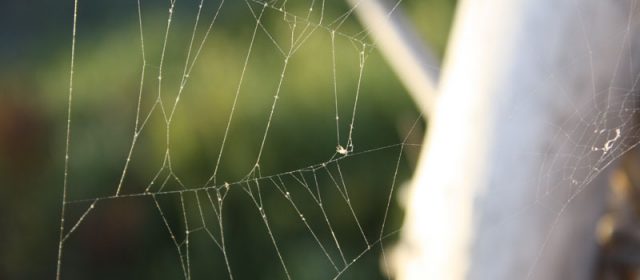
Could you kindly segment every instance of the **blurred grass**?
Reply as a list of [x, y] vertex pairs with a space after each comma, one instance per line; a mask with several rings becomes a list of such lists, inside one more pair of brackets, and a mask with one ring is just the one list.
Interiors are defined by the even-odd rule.
[[[0, 279], [45, 279], [54, 276], [56, 257], [64, 155], [72, 2], [55, 5], [37, 3], [27, 10], [22, 2], [1, 4], [8, 15], [2, 22], [18, 28], [0, 36], [6, 42], [0, 55], [5, 62], [0, 68], [0, 244], [5, 244], [0, 254]], [[142, 61], [135, 1], [80, 2], [73, 103], [69, 197], [74, 200], [112, 195], [119, 179], [133, 135]], [[141, 193], [161, 166], [166, 150], [170, 149], [172, 169], [187, 187], [201, 187], [213, 172], [255, 21], [243, 2], [227, 2], [190, 75], [170, 127], [168, 146], [166, 141], [167, 127], [158, 109], [152, 114], [139, 139], [122, 193]], [[150, 197], [102, 200], [64, 246], [63, 279], [170, 279], [183, 278], [176, 250], [151, 198]], [[262, 176], [296, 170], [327, 160], [336, 150], [331, 35], [321, 26], [290, 59], [260, 165]], [[265, 31], [259, 30], [250, 58], [218, 176], [218, 183], [240, 181], [251, 169], [255, 161], [284, 61]], [[418, 113], [392, 72], [374, 48], [367, 49], [353, 138], [356, 152], [400, 143]], [[224, 229], [235, 279], [272, 279], [284, 276], [257, 209], [239, 185], [232, 187], [224, 206]], [[369, 240], [378, 236], [399, 149], [395, 147], [342, 160], [339, 164], [353, 204]], [[327, 279], [335, 273], [303, 223], [270, 181], [261, 180], [265, 207], [289, 272], [297, 279]], [[171, 105], [178, 91], [197, 4], [177, 2], [163, 68], [162, 101]], [[140, 117], [148, 113], [157, 95], [157, 79], [168, 4], [142, 1], [146, 64]], [[357, 83], [361, 47], [348, 36], [336, 36], [335, 45], [341, 144], [345, 145]], [[337, 175], [336, 164], [316, 173], [325, 201], [324, 207], [349, 259], [367, 247], [326, 169]], [[406, 0], [401, 3], [427, 41], [442, 55], [454, 3], [446, 0]], [[190, 250], [194, 279], [228, 275], [220, 251], [202, 231], [192, 234]], [[282, 178], [328, 249], [332, 247], [330, 232], [322, 231], [323, 218], [315, 202], [303, 196], [305, 190], [291, 177]], [[343, 279], [381, 279], [379, 249], [373, 249], [348, 269]], [[266, 9], [263, 24], [277, 43], [286, 48], [290, 39], [289, 19], [277, 10]], [[179, 195], [158, 196], [159, 203], [178, 238], [185, 236]], [[342, 1], [329, 1], [322, 26], [336, 28], [330, 22], [349, 8]], [[198, 227], [199, 217], [195, 193], [188, 192], [183, 195], [191, 228]], [[399, 228], [402, 214], [394, 198], [386, 232]], [[69, 204], [66, 229], [83, 213], [88, 203]], [[411, 155], [401, 161], [399, 184], [411, 176]], [[351, 17], [338, 30], [346, 34], [356, 34], [362, 27]], [[304, 2], [288, 1], [286, 10], [298, 15], [305, 14]], [[215, 2], [206, 3], [200, 28], [209, 23]], [[216, 230], [214, 215], [209, 205], [205, 215]], [[180, 189], [179, 184], [171, 179], [164, 190]], [[335, 260], [339, 260], [337, 249], [328, 250]], [[407, 148], [408, 153], [416, 154], [419, 148]], [[203, 37], [204, 29], [199, 29], [196, 40]], [[197, 197], [206, 206], [204, 192]], [[53, 22], [42, 28], [36, 22]], [[311, 183], [313, 173], [303, 173]], [[314, 12], [312, 21], [320, 20]]]

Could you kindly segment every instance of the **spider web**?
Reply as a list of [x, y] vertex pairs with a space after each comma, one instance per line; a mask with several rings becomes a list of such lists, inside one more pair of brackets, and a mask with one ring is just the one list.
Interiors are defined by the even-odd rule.
[[[341, 2], [316, 1], [172, 1], [160, 3], [139, 0], [123, 7], [121, 14], [107, 21], [117, 33], [95, 29], [84, 16], [99, 13], [87, 3], [77, 0], [74, 14], [63, 191], [57, 278], [186, 278], [273, 279], [380, 278], [389, 264], [384, 247], [396, 238], [399, 220], [395, 201], [400, 185], [408, 175], [420, 142], [420, 118], [380, 59], [377, 48], [370, 42], [366, 31], [354, 23], [352, 8]], [[611, 58], [589, 32], [591, 26], [578, 3], [574, 3], [580, 29], [575, 35], [583, 40], [565, 65], [542, 80], [529, 81], [510, 104], [506, 127], [520, 127], [519, 116], [540, 102], [535, 92], [556, 91], [567, 114], [538, 127], [554, 136], [545, 152], [525, 145], [516, 155], [495, 153], [510, 163], [516, 157], [542, 159], [536, 175], [526, 174], [522, 181], [535, 181], [536, 191], [523, 207], [517, 200], [505, 202], [506, 188], [484, 202], [497, 205], [501, 223], [516, 223], [530, 208], [545, 209], [545, 236], [533, 244], [539, 252], [526, 277], [535, 278], [557, 228], [562, 228], [565, 214], [603, 171], [637, 144], [637, 67], [629, 51], [637, 44], [633, 35], [635, 5], [630, 2], [627, 20], [610, 35], [620, 55], [607, 63]], [[562, 79], [586, 72], [588, 83], [567, 88]], [[575, 100], [575, 92], [587, 93], [591, 97]], [[607, 73], [596, 73], [604, 63]], [[493, 249], [493, 241], [481, 245]], [[405, 5], [398, 0], [392, 9]]]
[[[97, 13], [87, 2], [75, 1], [73, 17], [63, 195], [56, 279], [71, 277], [193, 278], [214, 277], [234, 279], [254, 278], [319, 279], [349, 277], [380, 278], [378, 265], [386, 243], [397, 235], [398, 221], [393, 219], [396, 190], [409, 172], [411, 161], [404, 158], [418, 151], [421, 120], [405, 97], [389, 96], [388, 90], [398, 91], [397, 81], [381, 86], [366, 82], [390, 75], [364, 32], [353, 21], [351, 7], [322, 0], [301, 1], [173, 1], [159, 3], [137, 0], [111, 22], [122, 32], [112, 34], [91, 29], [82, 13]], [[394, 124], [380, 119], [402, 119], [400, 133]], [[391, 103], [379, 110], [375, 103]]]

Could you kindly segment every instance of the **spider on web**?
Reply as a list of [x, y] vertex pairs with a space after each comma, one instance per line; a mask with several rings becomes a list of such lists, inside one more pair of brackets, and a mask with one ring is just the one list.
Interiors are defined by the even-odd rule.
[[341, 155], [346, 156], [350, 152], [349, 149], [346, 148], [341, 145], [338, 145], [336, 148], [336, 152]]

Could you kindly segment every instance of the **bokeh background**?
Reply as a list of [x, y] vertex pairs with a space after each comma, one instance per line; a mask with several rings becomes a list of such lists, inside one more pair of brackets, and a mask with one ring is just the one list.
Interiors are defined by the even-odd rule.
[[[26, 1], [0, 1], [0, 132], [0, 279], [52, 279], [55, 275], [62, 194], [67, 102], [70, 62], [73, 1]], [[134, 132], [142, 65], [137, 1], [80, 1], [72, 116], [68, 202], [66, 229], [70, 228], [89, 205], [81, 200], [112, 196], [121, 175]], [[244, 1], [226, 1], [189, 77], [167, 135], [167, 126], [157, 108], [148, 120], [137, 143], [123, 186], [123, 194], [142, 194], [160, 169], [160, 179], [168, 178], [166, 185], [154, 184], [149, 191], [166, 191], [202, 187], [213, 171], [256, 19]], [[327, 0], [321, 25], [291, 57], [256, 178], [301, 169], [326, 161], [336, 152], [334, 84], [338, 93], [341, 141], [344, 146], [358, 82], [360, 45], [355, 39], [371, 43], [353, 15], [346, 17], [341, 25], [334, 22], [350, 10], [345, 1]], [[399, 145], [408, 134], [408, 143], [419, 144], [426, 126], [420, 120], [412, 132], [411, 127], [420, 116], [403, 88], [373, 45], [368, 45], [353, 136], [355, 152], [393, 146], [340, 160], [340, 172], [351, 196], [351, 203], [369, 240], [375, 240], [379, 234], [399, 152], [401, 157], [395, 193], [392, 197], [386, 234], [399, 228], [403, 213], [398, 203], [402, 185], [410, 176], [420, 146], [409, 145], [401, 153]], [[183, 279], [177, 252], [153, 200], [148, 195], [128, 198], [102, 199], [64, 245], [62, 279]], [[218, 182], [240, 182], [253, 168], [284, 62], [272, 40], [285, 47], [290, 46], [292, 17], [270, 7], [265, 12], [254, 44], [218, 175]], [[280, 279], [285, 277], [257, 208], [244, 190], [245, 184], [231, 186], [224, 205], [224, 230], [234, 279]], [[261, 191], [272, 229], [293, 279], [331, 279], [335, 273], [304, 224], [271, 182], [262, 179]], [[190, 191], [156, 198], [178, 240], [185, 238], [181, 196], [191, 227], [189, 254], [193, 279], [228, 278], [221, 252], [200, 228], [196, 196]], [[172, 104], [178, 90], [199, 2], [178, 0], [163, 63], [162, 101]], [[156, 100], [164, 32], [167, 20], [168, 1], [141, 1], [146, 63], [140, 113], [144, 118]], [[330, 165], [316, 173], [327, 212], [345, 254], [350, 260], [368, 248], [327, 170], [336, 176], [338, 165]], [[454, 0], [403, 0], [400, 5], [422, 37], [441, 58], [455, 5]], [[379, 243], [345, 272], [343, 279], [383, 279]], [[332, 244], [316, 202], [300, 198], [301, 209], [328, 248]], [[305, 17], [311, 1], [269, 1], [271, 7], [282, 7], [291, 14]], [[200, 41], [220, 1], [204, 1], [202, 18], [196, 33], [196, 42]], [[304, 191], [291, 176], [282, 179], [294, 196]], [[182, 181], [178, 183], [162, 165], [169, 148], [171, 171]], [[209, 207], [203, 216], [216, 232], [215, 216]], [[308, 21], [320, 22], [318, 2]], [[333, 79], [332, 51], [336, 54], [336, 83]], [[398, 234], [391, 234], [382, 244], [391, 246]], [[332, 47], [330, 29], [339, 32]], [[307, 181], [313, 180], [313, 172], [301, 172]], [[250, 1], [253, 11], [260, 11], [260, 6]], [[335, 248], [328, 253], [338, 260]]]

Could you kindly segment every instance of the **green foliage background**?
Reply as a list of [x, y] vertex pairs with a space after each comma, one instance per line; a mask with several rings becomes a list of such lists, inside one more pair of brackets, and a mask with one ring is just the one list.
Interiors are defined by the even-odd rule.
[[[15, 1], [0, 4], [6, 16], [0, 18], [3, 29], [0, 39], [0, 125], [0, 279], [51, 279], [55, 273], [62, 187], [72, 15], [72, 1], [55, 2]], [[112, 195], [120, 177], [133, 134], [142, 63], [136, 1], [80, 1], [73, 104], [69, 196], [71, 201]], [[227, 1], [198, 59], [171, 124], [169, 145], [173, 170], [189, 188], [201, 186], [212, 173], [255, 21], [243, 1]], [[327, 1], [324, 27], [319, 28], [291, 59], [260, 165], [262, 176], [296, 170], [328, 160], [336, 149], [331, 51], [330, 22], [350, 8], [341, 1]], [[64, 246], [63, 279], [182, 279], [177, 252], [150, 197], [102, 200]], [[253, 167], [284, 60], [262, 31], [254, 46], [218, 178], [220, 182], [240, 181]], [[400, 143], [418, 114], [406, 93], [375, 48], [368, 48], [353, 136], [356, 152]], [[284, 276], [258, 212], [239, 185], [232, 187], [225, 205], [225, 232], [235, 279], [280, 279]], [[347, 158], [340, 163], [355, 209], [370, 240], [378, 236], [399, 147]], [[304, 226], [279, 193], [264, 184], [265, 205], [288, 267], [294, 279], [328, 279], [335, 274]], [[141, 193], [160, 166], [167, 147], [165, 123], [156, 111], [144, 129], [132, 159], [131, 166], [123, 188], [123, 193]], [[359, 46], [349, 39], [363, 29], [352, 16], [337, 30], [349, 36], [336, 36], [337, 88], [340, 100], [342, 145], [346, 139], [355, 90], [357, 86]], [[172, 103], [179, 85], [197, 4], [193, 1], [178, 1], [163, 69], [163, 101]], [[167, 1], [142, 1], [147, 63], [142, 108], [144, 117], [157, 93], [157, 76], [168, 5]], [[409, 14], [412, 22], [438, 54], [442, 55], [455, 3], [451, 0], [405, 0], [399, 6]], [[337, 236], [351, 257], [367, 248], [325, 174], [319, 178]], [[190, 239], [193, 279], [227, 278], [220, 251], [202, 233]], [[379, 248], [370, 251], [343, 275], [344, 279], [382, 279]], [[271, 9], [265, 13], [264, 25], [279, 43], [286, 46], [291, 34], [282, 13]], [[158, 197], [169, 222], [182, 234], [179, 194]], [[400, 183], [408, 179], [419, 147], [406, 149], [398, 179]], [[400, 228], [402, 212], [393, 198], [388, 231]], [[70, 204], [67, 228], [81, 215], [88, 203]], [[190, 221], [197, 221], [194, 195], [186, 192], [184, 196]], [[301, 15], [307, 1], [287, 1], [287, 11]], [[310, 219], [319, 220], [314, 202], [301, 200]], [[218, 2], [205, 1], [205, 25]], [[420, 143], [420, 127], [409, 142]], [[166, 189], [180, 189], [175, 182], [168, 182]], [[383, 243], [388, 246], [398, 235], [393, 235]], [[294, 188], [292, 178], [286, 183]]]

